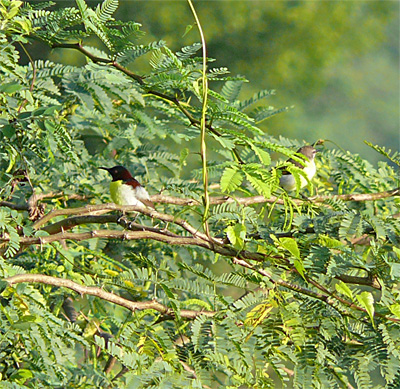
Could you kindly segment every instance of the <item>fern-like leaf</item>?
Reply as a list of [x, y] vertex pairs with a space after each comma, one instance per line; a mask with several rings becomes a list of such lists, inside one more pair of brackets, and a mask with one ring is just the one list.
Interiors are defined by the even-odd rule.
[[104, 0], [100, 5], [99, 3], [96, 9], [96, 14], [99, 20], [103, 23], [113, 19], [112, 16], [115, 12], [117, 9], [119, 5], [119, 0]]
[[237, 189], [241, 184], [243, 180], [243, 175], [237, 168], [231, 167], [227, 167], [224, 171], [221, 177], [220, 186], [221, 184], [221, 191], [229, 193]]

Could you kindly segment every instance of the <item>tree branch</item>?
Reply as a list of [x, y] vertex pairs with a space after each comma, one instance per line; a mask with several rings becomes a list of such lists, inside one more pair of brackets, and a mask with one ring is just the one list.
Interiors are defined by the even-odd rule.
[[[134, 231], [151, 232], [163, 235], [171, 238], [169, 244], [179, 244], [180, 235], [175, 234], [167, 230], [150, 227], [135, 223], [131, 223], [127, 220], [125, 220], [117, 215], [87, 215], [85, 216], [76, 216], [64, 219], [55, 223], [45, 226], [41, 230], [45, 231], [52, 235], [58, 234], [57, 240], [65, 239], [65, 235], [59, 233], [64, 232], [78, 225], [95, 223], [93, 224], [116, 223], [120, 224], [125, 228]], [[212, 250], [217, 253], [230, 257], [237, 257], [262, 262], [270, 258], [266, 255], [258, 253], [254, 253], [244, 250], [239, 253], [226, 245], [222, 246], [212, 247], [210, 239], [208, 239], [209, 244], [205, 245], [194, 239], [191, 241], [186, 241], [187, 244], [194, 245]], [[334, 277], [346, 283], [349, 283], [368, 286], [380, 290], [381, 286], [379, 282], [376, 278], [345, 275], [338, 275]], [[131, 239], [133, 237], [123, 236], [124, 239]], [[160, 239], [155, 240], [163, 241], [167, 238]], [[87, 240], [92, 236], [87, 235]], [[150, 236], [148, 239], [152, 239]]]
[[[81, 285], [70, 280], [58, 278], [41, 274], [20, 274], [4, 279], [10, 286], [20, 283], [40, 283], [60, 287], [67, 288], [76, 292], [82, 295], [91, 295], [102, 299], [126, 308], [133, 312], [139, 310], [152, 309], [159, 312], [163, 315], [174, 317], [175, 315], [173, 310], [155, 301], [136, 302], [121, 297], [113, 293], [108, 292], [98, 287]], [[180, 316], [187, 319], [194, 319], [201, 315], [205, 315], [209, 317], [212, 317], [217, 313], [212, 311], [180, 310]]]
[[343, 275], [338, 275], [334, 277], [346, 283], [361, 285], [368, 286], [376, 289], [381, 290], [381, 285], [376, 277], [368, 277], [353, 276], [342, 274]]
[[[211, 244], [200, 239], [192, 237], [172, 236], [168, 234], [158, 233], [151, 231], [147, 231], [145, 227], [141, 231], [111, 230], [93, 230], [86, 232], [79, 233], [67, 232], [63, 232], [51, 235], [39, 237], [21, 237], [19, 242], [21, 246], [40, 245], [46, 244], [58, 241], [68, 240], [79, 241], [98, 238], [107, 239], [138, 240], [153, 240], [175, 245], [193, 245], [209, 249], [211, 248]], [[0, 237], [0, 242], [8, 242], [10, 239], [6, 237]], [[227, 254], [225, 250], [220, 250], [224, 252], [223, 255]]]
[[[232, 257], [237, 256], [260, 262], [265, 261], [268, 257], [264, 254], [251, 252], [244, 250], [239, 252], [235, 249], [228, 246], [215, 245], [214, 242], [190, 236], [186, 237], [174, 234], [168, 231], [148, 227], [136, 224], [132, 225], [135, 231], [101, 230], [96, 230], [80, 233], [64, 232], [42, 237], [20, 237], [20, 246], [41, 245], [54, 242], [67, 240], [80, 241], [97, 238], [108, 239], [139, 240], [153, 240], [173, 245], [178, 245], [183, 246], [188, 245], [201, 247], [227, 257]], [[9, 237], [0, 237], [0, 242], [9, 242]]]
[[27, 211], [28, 209], [28, 205], [27, 203], [23, 204], [17, 204], [7, 201], [0, 201], [0, 207], [5, 207], [16, 210], [21, 211]]
[[179, 237], [179, 236], [165, 229], [161, 229], [153, 227], [146, 226], [132, 222], [125, 218], [121, 217], [118, 215], [88, 215], [84, 216], [75, 216], [67, 218], [41, 228], [41, 230], [45, 231], [52, 235], [65, 231], [67, 231], [78, 225], [97, 224], [114, 223], [118, 224], [122, 226], [127, 229], [135, 231], [149, 231], [162, 233], [166, 235], [175, 237]]
[[51, 48], [61, 48], [72, 49], [77, 50], [83, 54], [95, 63], [101, 63], [110, 65], [114, 67], [136, 81], [141, 85], [144, 85], [143, 77], [140, 76], [130, 71], [116, 62], [106, 58], [97, 57], [84, 48], [80, 43], [55, 43], [51, 45]]
[[[367, 201], [374, 201], [396, 196], [400, 196], [400, 187], [395, 189], [383, 192], [360, 194], [348, 194], [328, 196], [317, 196], [307, 199], [292, 199], [293, 202], [300, 205], [308, 201], [311, 201], [315, 203], [322, 203], [328, 200], [335, 199], [339, 199], [343, 201], [354, 201], [358, 202]], [[271, 196], [270, 199], [260, 195], [256, 196], [242, 198], [238, 197], [233, 197], [226, 195], [228, 196], [210, 197], [210, 204], [216, 205], [226, 203], [237, 203], [245, 206], [266, 203], [274, 203], [284, 205], [284, 201], [275, 196]], [[151, 200], [156, 203], [165, 203], [169, 204], [191, 206], [201, 204], [198, 200], [186, 198], [178, 198], [170, 196], [160, 195], [151, 195]]]
[[36, 194], [32, 194], [26, 203], [22, 204], [18, 204], [7, 201], [0, 201], [0, 207], [5, 207], [16, 210], [21, 211], [29, 211], [29, 209], [37, 207], [38, 202], [45, 199], [49, 199], [60, 198], [64, 197], [67, 200], [84, 200], [89, 198], [86, 196], [75, 194], [71, 194], [67, 195], [62, 192], [56, 192], [52, 191], [54, 192]]

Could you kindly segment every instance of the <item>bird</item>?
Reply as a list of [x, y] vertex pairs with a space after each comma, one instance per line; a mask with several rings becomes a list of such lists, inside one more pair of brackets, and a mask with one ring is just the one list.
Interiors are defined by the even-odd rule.
[[[302, 154], [306, 159], [304, 161], [304, 165], [290, 158], [287, 162], [290, 162], [298, 168], [303, 170], [308, 179], [311, 180], [314, 176], [316, 172], [316, 167], [314, 159], [317, 151], [313, 146], [308, 145], [300, 148], [297, 152], [297, 154]], [[288, 191], [292, 191], [296, 189], [296, 181], [294, 177], [291, 173], [286, 170], [282, 169], [282, 175], [280, 178], [280, 185], [284, 190]], [[308, 182], [304, 176], [300, 175], [300, 189], [306, 186]]]
[[112, 181], [110, 184], [110, 191], [111, 197], [114, 203], [120, 205], [130, 205], [147, 207], [155, 209], [153, 202], [151, 202], [149, 195], [145, 188], [137, 181], [125, 167], [118, 165], [111, 168], [101, 167], [98, 168], [109, 172], [112, 177]]

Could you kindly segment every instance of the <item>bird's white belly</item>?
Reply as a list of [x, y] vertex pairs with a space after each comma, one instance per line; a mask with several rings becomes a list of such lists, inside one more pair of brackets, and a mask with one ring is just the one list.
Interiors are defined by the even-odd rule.
[[291, 174], [281, 175], [279, 183], [282, 188], [287, 191], [291, 191], [295, 189], [296, 188], [296, 184], [294, 176]]
[[[291, 174], [285, 174], [287, 175], [282, 175], [280, 178], [280, 186], [287, 191], [291, 191], [296, 189], [296, 182], [294, 176]], [[311, 162], [307, 163], [303, 170], [305, 174], [308, 178], [310, 180], [313, 178], [316, 172], [316, 167], [314, 162]], [[300, 188], [301, 188], [305, 187], [308, 183], [306, 179], [301, 175], [299, 175], [300, 179]]]
[[113, 190], [111, 190], [111, 193], [113, 200], [116, 204], [123, 205], [146, 206], [139, 200], [150, 200], [147, 192], [142, 186], [134, 188], [130, 185], [120, 184]]
[[144, 206], [144, 204], [137, 198], [136, 193], [136, 189], [128, 185], [121, 185], [118, 190], [121, 203], [121, 205], [135, 205]]
[[[304, 167], [304, 171], [309, 180], [311, 180], [314, 176], [316, 173], [316, 166], [314, 162], [310, 162]], [[304, 185], [302, 183], [302, 186], [308, 185], [307, 184], [307, 182], [304, 177], [302, 177], [300, 178], [304, 181]]]

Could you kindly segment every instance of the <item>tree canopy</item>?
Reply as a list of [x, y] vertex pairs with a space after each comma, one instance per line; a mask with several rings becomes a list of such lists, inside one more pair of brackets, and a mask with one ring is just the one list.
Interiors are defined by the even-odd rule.
[[[396, 169], [400, 164], [399, 154], [369, 142], [368, 146], [387, 160], [375, 165], [346, 150], [324, 148], [324, 139], [310, 139], [319, 149], [316, 178], [300, 191], [300, 178], [305, 173], [286, 159], [305, 162], [296, 151], [304, 142], [282, 137], [277, 139], [262, 131], [260, 124], [283, 111], [268, 104], [272, 90], [260, 90], [247, 100], [238, 97], [247, 78], [230, 74], [227, 67], [213, 66], [193, 2], [185, 2], [193, 17], [191, 28], [199, 31], [199, 40], [173, 51], [162, 39], [142, 44], [143, 32], [138, 22], [115, 19], [119, 0], [106, 0], [92, 7], [83, 0], [55, 9], [53, 3], [0, 0], [0, 81], [0, 183], [0, 287], [0, 377], [3, 388], [125, 388], [273, 388], [278, 387], [363, 388], [400, 386], [400, 305], [399, 300], [400, 262], [399, 186]], [[157, 209], [111, 204], [108, 190], [109, 178], [100, 166], [125, 165], [147, 189]], [[40, 42], [58, 53], [79, 53], [86, 62], [81, 67], [31, 57], [31, 43]], [[297, 181], [297, 190], [288, 194], [278, 185], [284, 167]], [[138, 60], [149, 64], [146, 72], [134, 69]], [[21, 55], [28, 57], [28, 65], [22, 64]]]

